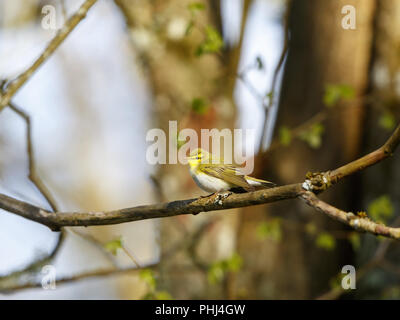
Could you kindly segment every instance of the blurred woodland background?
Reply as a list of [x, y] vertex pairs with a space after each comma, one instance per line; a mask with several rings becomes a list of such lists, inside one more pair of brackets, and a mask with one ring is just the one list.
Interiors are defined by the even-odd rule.
[[[206, 194], [194, 184], [187, 167], [180, 164], [153, 166], [146, 162], [146, 134], [149, 129], [160, 128], [168, 132], [168, 120], [178, 120], [178, 129], [231, 128], [255, 129], [256, 137], [247, 139], [242, 147], [255, 146], [255, 176], [283, 185], [303, 181], [307, 172], [325, 171], [339, 167], [381, 146], [392, 133], [400, 119], [400, 0], [98, 0], [60, 46], [27, 81], [0, 113], [0, 192], [47, 209], [54, 203], [59, 211], [85, 211], [108, 210], [189, 198]], [[287, 200], [266, 205], [105, 226], [67, 228], [61, 235], [3, 210], [0, 215], [0, 299], [82, 299], [111, 298], [134, 299], [320, 299], [400, 299], [400, 247], [397, 241], [358, 232], [334, 221], [298, 200]], [[0, 79], [12, 81], [33, 63], [64, 23], [86, 1], [70, 0], [0, 0]], [[371, 219], [393, 226], [400, 226], [400, 155], [395, 153], [393, 157], [343, 180], [320, 196], [323, 200], [343, 210], [366, 213]], [[59, 280], [56, 291], [39, 288], [42, 266], [55, 265]], [[344, 291], [340, 285], [343, 265], [355, 265], [357, 273], [357, 289]], [[356, 11], [356, 29], [344, 29], [342, 7], [352, 5]], [[56, 9], [56, 29], [42, 27], [47, 4]], [[27, 153], [26, 116], [30, 117], [32, 150]], [[40, 192], [40, 181], [47, 187], [48, 192]], [[51, 194], [55, 201], [46, 201], [44, 194]]]

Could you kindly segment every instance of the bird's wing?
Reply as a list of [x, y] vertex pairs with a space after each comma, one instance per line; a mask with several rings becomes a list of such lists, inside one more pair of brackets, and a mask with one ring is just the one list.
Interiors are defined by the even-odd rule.
[[254, 189], [246, 180], [244, 175], [240, 171], [238, 168], [232, 165], [220, 164], [213, 164], [211, 165], [202, 165], [200, 170], [209, 175], [223, 180], [231, 184], [235, 187], [241, 187], [248, 191], [250, 191]]

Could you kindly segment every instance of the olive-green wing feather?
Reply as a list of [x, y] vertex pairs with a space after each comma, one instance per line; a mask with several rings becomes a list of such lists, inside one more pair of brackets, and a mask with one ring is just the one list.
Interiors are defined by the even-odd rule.
[[254, 190], [254, 187], [249, 184], [246, 180], [244, 175], [240, 171], [238, 168], [232, 165], [220, 164], [213, 164], [211, 165], [201, 165], [200, 170], [204, 173], [209, 175], [223, 180], [233, 185], [233, 187], [241, 187], [248, 191]]

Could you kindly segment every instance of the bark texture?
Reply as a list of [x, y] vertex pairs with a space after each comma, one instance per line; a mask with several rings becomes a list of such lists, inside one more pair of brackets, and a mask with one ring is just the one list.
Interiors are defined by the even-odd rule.
[[[290, 36], [289, 49], [280, 97], [279, 112], [277, 127], [283, 126], [294, 127], [309, 119], [325, 107], [322, 102], [326, 84], [346, 84], [353, 87], [357, 96], [362, 96], [366, 91], [371, 48], [371, 39], [375, 1], [293, 1], [289, 12], [289, 28]], [[315, 238], [306, 234], [305, 227], [311, 218], [319, 230], [339, 229], [338, 225], [329, 221], [324, 217], [316, 217], [301, 203], [286, 202], [272, 205], [254, 212], [255, 208], [245, 209], [241, 224], [239, 244], [240, 252], [247, 263], [237, 282], [238, 293], [245, 283], [251, 283], [246, 292], [248, 298], [312, 298], [329, 288], [329, 280], [339, 272], [343, 264], [351, 262], [351, 253], [346, 245], [339, 244], [335, 250], [328, 252], [315, 247]], [[363, 120], [363, 103], [361, 99], [349, 107], [338, 105], [336, 111], [324, 124], [325, 128], [322, 147], [313, 151], [304, 141], [294, 140], [289, 147], [274, 151], [259, 160], [263, 165], [263, 176], [282, 185], [304, 178], [307, 171], [322, 171], [355, 158], [360, 149]], [[346, 184], [338, 186], [324, 197], [328, 202], [346, 210], [351, 209], [357, 194], [357, 185], [350, 181]], [[257, 238], [255, 231], [258, 225], [269, 217], [279, 217], [283, 219], [283, 239], [278, 243]], [[351, 4], [357, 9], [357, 30], [345, 30], [340, 26], [343, 16], [341, 12], [342, 6]]]

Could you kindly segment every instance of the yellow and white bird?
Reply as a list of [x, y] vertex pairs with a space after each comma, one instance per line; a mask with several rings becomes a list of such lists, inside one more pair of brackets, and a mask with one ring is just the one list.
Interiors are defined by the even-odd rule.
[[224, 164], [222, 159], [218, 159], [206, 151], [200, 148], [199, 148], [192, 151], [187, 159], [190, 167], [190, 174], [198, 186], [204, 190], [212, 193], [227, 191], [231, 190], [236, 191], [253, 191], [258, 189], [269, 188], [276, 186], [274, 183], [250, 177], [241, 173], [239, 168], [231, 164]]

